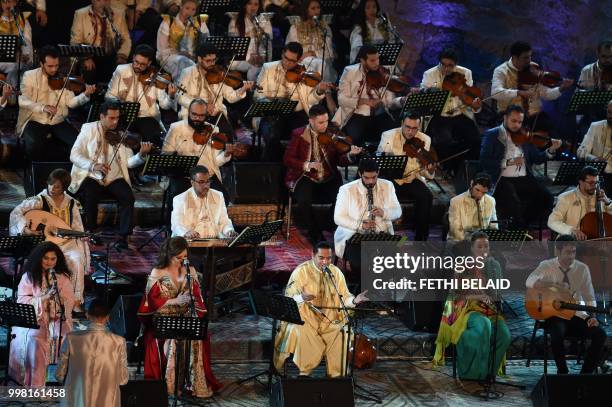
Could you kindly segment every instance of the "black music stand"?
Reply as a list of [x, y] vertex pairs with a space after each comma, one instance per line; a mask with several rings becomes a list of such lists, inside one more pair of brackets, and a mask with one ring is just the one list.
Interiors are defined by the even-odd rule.
[[374, 45], [377, 49], [380, 57], [380, 65], [395, 65], [400, 53], [404, 43], [386, 43]]
[[199, 14], [211, 14], [228, 12], [240, 10], [240, 2], [236, 0], [201, 0], [199, 7]]
[[298, 101], [277, 98], [269, 101], [259, 101], [252, 103], [244, 117], [245, 119], [249, 119], [257, 117], [273, 117], [290, 114], [294, 111], [298, 103]]
[[607, 164], [607, 161], [563, 161], [557, 173], [553, 182], [553, 185], [561, 185], [566, 187], [558, 193], [564, 192], [568, 187], [577, 184], [580, 172], [586, 166], [591, 166], [597, 169], [599, 175], [603, 172]]
[[273, 319], [271, 337], [272, 349], [269, 361], [269, 366], [267, 369], [252, 375], [248, 377], [237, 381], [239, 385], [251, 380], [255, 380], [262, 375], [268, 375], [268, 391], [271, 391], [272, 377], [276, 372], [273, 361], [275, 349], [274, 348], [276, 333], [277, 321], [283, 321], [303, 326], [304, 322], [301, 318], [297, 304], [293, 298], [280, 295], [271, 295], [259, 292], [253, 292], [251, 297], [256, 314], [265, 317]]
[[384, 241], [392, 242], [396, 242], [402, 239], [402, 235], [394, 235], [387, 233], [356, 233], [347, 240], [347, 244], [360, 244], [363, 242], [386, 242]]
[[270, 222], [265, 222], [259, 225], [254, 225], [248, 226], [233, 240], [228, 245], [228, 247], [238, 246], [244, 244], [256, 246], [268, 240], [281, 229], [283, 223], [282, 219]]
[[379, 177], [389, 180], [399, 179], [403, 178], [404, 172], [408, 158], [406, 155], [395, 156], [391, 155], [386, 155], [382, 156], [374, 156], [373, 159], [378, 163], [380, 172]]
[[106, 53], [105, 49], [102, 47], [83, 44], [69, 45], [60, 44], [58, 45], [60, 56], [73, 57], [83, 58], [94, 57], [104, 57]]
[[8, 63], [12, 63], [16, 62], [17, 58], [17, 54], [19, 37], [18, 35], [0, 35], [0, 62]]
[[[155, 337], [159, 339], [174, 339], [175, 341], [184, 340], [188, 341], [195, 340], [205, 340], [207, 337], [207, 320], [204, 318], [184, 316], [156, 316], [153, 321], [155, 333]], [[179, 398], [178, 394], [179, 382], [179, 368], [178, 364], [179, 360], [177, 344], [175, 342], [175, 381], [173, 407], [176, 406]], [[190, 369], [186, 369], [185, 374], [189, 374]], [[180, 384], [181, 388], [183, 385], [184, 376]], [[190, 346], [189, 342], [186, 346]]]
[[218, 56], [229, 57], [233, 56], [235, 61], [245, 61], [251, 39], [250, 37], [230, 36], [208, 36], [203, 39], [201, 43], [208, 43], [213, 45], [216, 47]]
[[612, 91], [576, 91], [571, 98], [567, 110], [568, 113], [581, 113], [586, 111], [590, 108], [599, 106], [604, 107], [612, 98]]
[[[140, 108], [140, 102], [120, 102], [120, 125], [124, 126], [128, 123], [131, 123], [138, 115]], [[98, 101], [91, 104], [90, 108], [86, 122], [91, 122], [99, 120], [100, 111], [102, 106], [103, 102]]]
[[16, 236], [0, 236], [0, 257], [13, 257], [15, 264], [12, 280], [12, 286], [13, 292], [12, 297], [14, 301], [16, 298], [16, 293], [18, 284], [17, 279], [19, 276], [19, 267], [35, 246], [36, 246], [46, 239], [43, 235], [20, 235]]
[[9, 375], [9, 361], [10, 349], [12, 338], [12, 327], [20, 327], [34, 329], [39, 329], [40, 327], [37, 322], [34, 306], [30, 304], [23, 304], [10, 301], [0, 301], [0, 324], [7, 328], [7, 336], [5, 376], [2, 382], [2, 386], [6, 386], [10, 381], [20, 385], [22, 385]]
[[413, 111], [422, 116], [439, 115], [442, 111], [446, 103], [450, 96], [450, 92], [443, 90], [436, 90], [432, 88], [420, 92], [407, 95], [401, 114], [402, 115], [407, 111]]

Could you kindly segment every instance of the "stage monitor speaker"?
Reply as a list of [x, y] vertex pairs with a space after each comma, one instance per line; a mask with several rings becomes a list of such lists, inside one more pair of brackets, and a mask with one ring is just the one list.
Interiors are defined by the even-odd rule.
[[398, 312], [400, 320], [412, 331], [420, 331], [424, 332], [437, 333], [442, 315], [444, 301], [403, 301], [399, 307]]
[[580, 406], [591, 405], [597, 405], [604, 400], [608, 399], [608, 391], [612, 385], [612, 375], [556, 375], [548, 374], [541, 377], [531, 393], [531, 397], [534, 407]]
[[284, 185], [283, 178], [283, 168], [281, 163], [251, 162], [233, 162], [232, 172], [231, 176], [225, 178], [229, 185], [226, 186], [230, 193], [231, 201], [236, 204], [251, 203], [255, 204], [270, 203], [279, 204], [283, 198]]
[[110, 318], [110, 326], [111, 332], [123, 337], [128, 341], [132, 342], [138, 337], [140, 329], [140, 323], [137, 317], [137, 311], [143, 294], [133, 294], [131, 295], [120, 295], [118, 298], [111, 311]]
[[125, 386], [120, 386], [121, 396], [121, 407], [168, 407], [168, 396], [166, 384], [164, 380], [136, 380], [134, 381], [129, 381]]
[[32, 196], [37, 194], [45, 188], [47, 187], [47, 179], [49, 174], [54, 170], [60, 168], [67, 170], [70, 174], [72, 166], [72, 162], [48, 162], [36, 161], [31, 163], [30, 174], [26, 174], [26, 178], [30, 177], [24, 184], [26, 196]]
[[273, 385], [270, 403], [272, 407], [355, 407], [352, 378], [348, 377], [341, 378], [282, 378]]

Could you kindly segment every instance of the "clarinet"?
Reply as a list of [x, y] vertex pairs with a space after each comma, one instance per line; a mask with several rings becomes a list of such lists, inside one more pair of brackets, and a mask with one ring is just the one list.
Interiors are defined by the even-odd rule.
[[[367, 189], [368, 208], [369, 216], [369, 221], [375, 221], [375, 217], [373, 213], [374, 203], [373, 186], [368, 186]], [[367, 233], [375, 233], [372, 231], [367, 231]]]

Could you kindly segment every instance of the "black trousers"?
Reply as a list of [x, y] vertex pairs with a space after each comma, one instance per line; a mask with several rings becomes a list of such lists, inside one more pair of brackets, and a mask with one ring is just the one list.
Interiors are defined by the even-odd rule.
[[459, 165], [465, 160], [476, 160], [479, 158], [480, 146], [480, 135], [475, 121], [462, 114], [452, 117], [435, 116], [428, 125], [427, 134], [432, 138], [432, 145], [437, 153], [439, 158], [443, 159], [466, 149], [470, 149], [467, 153], [450, 160], [443, 164], [446, 169], [456, 172]]
[[[322, 230], [327, 230], [333, 223], [333, 213], [338, 192], [342, 184], [342, 180], [335, 177], [324, 183], [317, 183], [306, 177], [302, 177], [298, 182], [293, 191], [293, 197], [298, 203], [297, 215], [296, 219], [301, 226], [308, 230], [309, 237], [312, 241], [319, 240]], [[320, 222], [315, 218], [315, 214], [312, 206], [313, 202], [320, 203], [333, 203], [330, 211], [326, 214], [324, 222]]]
[[553, 207], [554, 199], [550, 192], [532, 176], [524, 176], [520, 177], [501, 177], [496, 187], [494, 194], [498, 215], [500, 219], [511, 219], [510, 225], [512, 229], [526, 229], [529, 223], [541, 219], [545, 223], [547, 218]]
[[85, 230], [91, 231], [95, 230], [97, 226], [98, 203], [106, 196], [110, 196], [118, 201], [119, 227], [119, 234], [123, 236], [131, 235], [133, 228], [133, 212], [135, 199], [131, 186], [122, 178], [114, 181], [106, 187], [102, 185], [92, 178], [87, 177], [82, 183], [76, 195], [83, 206], [85, 212], [84, 223]]
[[606, 332], [600, 327], [588, 327], [587, 321], [581, 318], [575, 316], [568, 320], [556, 317], [549, 318], [546, 322], [546, 328], [550, 334], [551, 338], [551, 346], [558, 372], [562, 374], [568, 373], [565, 355], [564, 340], [565, 336], [581, 337], [590, 339], [591, 343], [586, 352], [584, 362], [581, 373], [593, 373], [601, 357], [604, 344], [606, 340]]
[[70, 151], [78, 135], [77, 130], [71, 125], [65, 121], [55, 125], [46, 125], [33, 121], [29, 121], [24, 128], [23, 134], [26, 156], [32, 161], [69, 161]]
[[429, 222], [433, 199], [433, 195], [430, 189], [422, 181], [415, 180], [410, 183], [399, 185], [394, 181], [393, 182], [399, 200], [415, 200], [415, 215], [414, 219], [415, 231], [415, 241], [425, 241], [428, 239], [429, 231]]
[[375, 116], [366, 116], [358, 114], [353, 114], [346, 124], [343, 130], [346, 134], [351, 136], [354, 144], [361, 147], [366, 142], [376, 143], [377, 147], [381, 137], [381, 133], [392, 128], [397, 127], [395, 120], [390, 117], [386, 112]]
[[295, 111], [290, 114], [277, 117], [267, 117], [262, 119], [259, 127], [260, 137], [264, 140], [265, 144], [262, 156], [262, 161], [275, 162], [282, 161], [284, 151], [281, 144], [281, 140], [289, 140], [291, 132], [297, 128], [305, 126], [308, 122], [308, 117], [306, 112], [302, 111]]
[[159, 121], [152, 117], [138, 117], [132, 122], [131, 129], [136, 132], [141, 136], [142, 141], [149, 142], [153, 143], [156, 146], [161, 147], [161, 141], [165, 134], [165, 132], [160, 125]]

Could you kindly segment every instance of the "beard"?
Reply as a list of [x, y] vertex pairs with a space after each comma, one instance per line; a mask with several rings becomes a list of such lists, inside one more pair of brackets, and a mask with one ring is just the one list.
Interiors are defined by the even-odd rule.
[[205, 121], [203, 120], [197, 120], [199, 121], [192, 120], [189, 116], [188, 118], [188, 122], [189, 126], [193, 128], [196, 132], [200, 132], [200, 131], [204, 130], [205, 125]]

